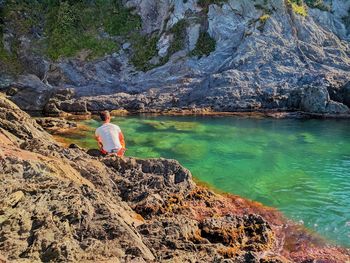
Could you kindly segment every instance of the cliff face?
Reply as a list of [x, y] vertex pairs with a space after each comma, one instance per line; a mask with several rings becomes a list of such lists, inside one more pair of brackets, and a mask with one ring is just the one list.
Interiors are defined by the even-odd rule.
[[78, 148], [66, 149], [56, 144], [51, 137], [26, 114], [4, 97], [0, 98], [0, 261], [37, 262], [213, 262], [308, 262], [315, 259], [325, 262], [345, 262], [349, 259], [350, 251], [329, 246], [322, 240], [311, 235], [301, 228], [286, 220], [276, 211], [235, 196], [221, 196], [192, 182], [191, 173], [174, 160], [159, 159], [143, 160], [131, 158], [120, 159], [112, 156], [96, 158], [89, 155], [83, 150]]
[[[102, 16], [98, 27], [85, 17], [79, 18], [91, 32], [95, 26], [98, 41], [110, 41], [103, 46], [98, 42], [89, 46], [82, 40], [69, 39], [63, 43], [77, 42], [85, 44], [79, 52], [79, 45], [74, 47], [70, 58], [61, 57], [52, 51], [68, 50], [65, 46], [48, 33], [48, 28], [67, 37], [53, 26], [62, 23], [69, 28], [69, 20], [60, 20], [74, 16], [66, 5], [53, 7], [62, 11], [54, 24], [42, 17], [27, 30], [19, 30], [19, 26], [12, 20], [21, 21], [32, 14], [31, 9], [18, 8], [12, 13], [8, 10], [3, 22], [3, 45], [9, 51], [16, 54], [25, 75], [16, 81], [2, 77], [2, 87], [23, 109], [42, 110], [49, 114], [57, 114], [61, 111], [84, 113], [104, 109], [124, 109], [136, 111], [157, 111], [167, 109], [207, 109], [217, 111], [258, 110], [262, 109], [295, 110], [318, 113], [348, 113], [350, 104], [349, 73], [350, 68], [348, 22], [350, 1], [331, 0], [327, 1], [301, 1], [285, 0], [257, 1], [229, 0], [216, 1], [144, 0], [138, 1], [128, 0], [113, 13]], [[104, 21], [105, 17], [118, 18], [122, 14], [123, 22]], [[109, 54], [96, 59], [97, 47]], [[1, 4], [5, 7], [12, 1], [6, 1]], [[84, 7], [84, 14], [93, 7]]]

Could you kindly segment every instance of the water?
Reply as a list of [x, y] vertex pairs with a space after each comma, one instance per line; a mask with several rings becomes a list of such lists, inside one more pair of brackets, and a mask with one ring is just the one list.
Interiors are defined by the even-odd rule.
[[[112, 121], [118, 124], [124, 132], [128, 148], [127, 155], [145, 158], [156, 157], [175, 158], [189, 169], [196, 178], [213, 186], [218, 189], [261, 202], [266, 205], [278, 208], [288, 216], [321, 234], [334, 243], [350, 247], [350, 120], [283, 120], [228, 117], [118, 117]], [[86, 148], [97, 147], [93, 139], [93, 131], [100, 123], [94, 120], [82, 122], [91, 128], [79, 135], [71, 135], [70, 139]]]

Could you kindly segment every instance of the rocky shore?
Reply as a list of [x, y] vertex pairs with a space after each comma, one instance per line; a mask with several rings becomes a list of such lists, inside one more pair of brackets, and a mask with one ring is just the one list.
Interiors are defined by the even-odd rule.
[[350, 260], [350, 251], [345, 249], [328, 245], [325, 241], [285, 218], [277, 211], [237, 196], [218, 194], [202, 186], [197, 185], [192, 179], [191, 173], [174, 160], [158, 159], [143, 160], [133, 158], [93, 157], [80, 148], [64, 148], [55, 142], [51, 136], [28, 115], [7, 99], [1, 95], [0, 100], [0, 241], [0, 261], [5, 262], [219, 262], [345, 262]]
[[[170, 110], [174, 112], [225, 112], [256, 111], [301, 112], [318, 116], [349, 116], [350, 94], [349, 1], [332, 0], [326, 1], [263, 0], [177, 1], [168, 0], [160, 2], [156, 0], [127, 0], [118, 5], [121, 14], [126, 11], [129, 18], [139, 21], [134, 28], [118, 28], [125, 33], [108, 32], [108, 27], [101, 27], [101, 23], [88, 27], [82, 22], [90, 18], [68, 11], [78, 7], [73, 3], [54, 6], [55, 10], [61, 10], [77, 20], [71, 26], [68, 21], [56, 21], [58, 28], [64, 22], [71, 35], [58, 36], [54, 51], [72, 41], [60, 42], [61, 38], [86, 34], [85, 29], [89, 27], [96, 41], [109, 41], [114, 49], [97, 57], [88, 58], [93, 51], [91, 47], [76, 49], [75, 53], [68, 55], [62, 54], [52, 57], [45, 47], [50, 46], [50, 22], [44, 6], [33, 7], [8, 1], [0, 1], [0, 10], [4, 10], [4, 19], [0, 20], [3, 49], [7, 56], [14, 57], [21, 70], [11, 74], [5, 55], [0, 61], [0, 91], [5, 92], [22, 110], [43, 112], [47, 116], [62, 116], [67, 113], [86, 114], [106, 109], [144, 113], [157, 113]], [[97, 7], [95, 1], [86, 1], [91, 4], [79, 5], [81, 13]], [[75, 32], [80, 20], [81, 32]], [[113, 12], [117, 22], [118, 18], [118, 12]], [[28, 27], [27, 18], [32, 22]]]

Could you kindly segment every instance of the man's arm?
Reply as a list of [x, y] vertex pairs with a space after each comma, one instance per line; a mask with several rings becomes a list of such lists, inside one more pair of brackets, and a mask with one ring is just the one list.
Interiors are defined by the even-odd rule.
[[119, 140], [122, 147], [123, 148], [125, 149], [125, 141], [123, 133], [120, 131], [119, 132]]
[[95, 133], [95, 138], [98, 144], [99, 149], [102, 150], [103, 150], [103, 146], [100, 136], [97, 136], [99, 135]]

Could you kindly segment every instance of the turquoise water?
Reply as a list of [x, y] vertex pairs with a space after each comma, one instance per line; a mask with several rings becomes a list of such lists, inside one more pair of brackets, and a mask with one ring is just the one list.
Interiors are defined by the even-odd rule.
[[[145, 158], [156, 157], [175, 158], [189, 169], [196, 178], [221, 190], [261, 202], [266, 205], [278, 208], [288, 216], [321, 234], [333, 242], [350, 248], [350, 120], [284, 120], [229, 117], [118, 117], [113, 120], [124, 132], [128, 148], [127, 155]], [[94, 130], [100, 123], [94, 120], [82, 122], [92, 128], [81, 135], [73, 135], [69, 138], [85, 148], [97, 147], [92, 137]]]

